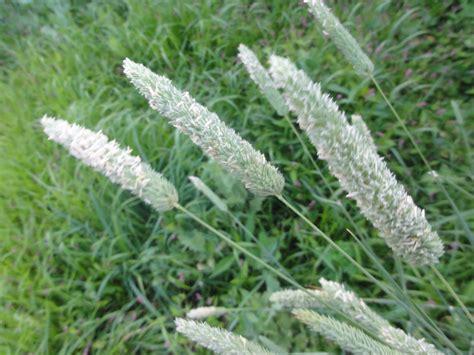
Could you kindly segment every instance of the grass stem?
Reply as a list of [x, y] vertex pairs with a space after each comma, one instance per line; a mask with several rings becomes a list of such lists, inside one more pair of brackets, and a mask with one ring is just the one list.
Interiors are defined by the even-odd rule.
[[[396, 118], [415, 148], [428, 170], [433, 171], [431, 165], [422, 152], [413, 136], [385, 94], [383, 90], [373, 75], [370, 78]], [[464, 218], [460, 212], [456, 204], [439, 178], [435, 178], [436, 182], [445, 195], [451, 205], [462, 225], [471, 244], [474, 242], [474, 236], [471, 231]], [[448, 289], [448, 290], [455, 299], [466, 314], [469, 320], [474, 323], [474, 318], [469, 312], [464, 304], [445, 278], [442, 275], [435, 267], [431, 265], [431, 269]]]
[[471, 322], [472, 323], [474, 323], [474, 318], [460, 298], [454, 290], [449, 283], [434, 265], [430, 265], [430, 267], [433, 272], [447, 288], [449, 292], [453, 297]]
[[[310, 160], [316, 171], [318, 171], [324, 179], [324, 175], [321, 172], [317, 164], [309, 150], [306, 144], [295, 126], [288, 115], [285, 115], [285, 119], [288, 123], [296, 136], [302, 147], [304, 152], [308, 158]], [[326, 180], [325, 183], [327, 184]]]

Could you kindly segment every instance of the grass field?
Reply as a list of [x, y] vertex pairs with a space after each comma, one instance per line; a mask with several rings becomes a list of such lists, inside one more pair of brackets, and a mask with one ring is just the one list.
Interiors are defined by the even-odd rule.
[[[445, 288], [428, 268], [413, 268], [394, 259], [392, 253], [331, 176], [323, 162], [317, 161], [320, 172], [315, 171], [287, 122], [277, 116], [236, 58], [239, 42], [255, 50], [263, 62], [270, 52], [289, 57], [333, 95], [347, 113], [358, 113], [365, 119], [383, 156], [443, 238], [447, 250], [438, 268], [468, 307], [474, 307], [473, 255], [474, 231], [473, 76], [474, 72], [472, 28], [474, 5], [468, 1], [341, 1], [333, 10], [357, 38], [376, 65], [376, 75], [459, 210], [455, 210], [427, 170], [403, 130], [371, 83], [358, 77], [330, 41], [323, 36], [304, 5], [296, 1], [199, 0], [45, 1], [0, 1], [0, 276], [0, 353], [178, 353], [205, 352], [174, 332], [173, 319], [194, 307], [208, 304], [236, 308], [230, 315], [209, 321], [265, 344], [274, 343], [287, 351], [337, 351], [337, 346], [310, 332], [287, 313], [270, 308], [269, 293], [289, 286], [176, 211], [160, 214], [70, 157], [64, 149], [47, 140], [36, 121], [45, 113], [101, 131], [132, 149], [178, 187], [181, 203], [264, 259], [276, 258], [301, 285], [315, 285], [320, 277], [344, 282], [393, 323], [418, 336], [420, 330], [401, 308], [273, 198], [262, 200], [248, 194], [240, 183], [202, 155], [187, 137], [180, 135], [151, 109], [122, 74], [121, 63], [126, 56], [165, 75], [216, 113], [278, 166], [285, 175], [287, 196], [306, 211], [309, 218], [358, 261], [382, 278], [346, 229], [359, 228], [395, 279], [430, 315], [461, 351], [468, 352], [474, 331]], [[197, 175], [222, 197], [236, 217], [257, 237], [265, 249], [256, 247], [231, 217], [218, 211], [188, 180], [189, 175]], [[334, 202], [340, 200], [350, 213], [353, 224]]]

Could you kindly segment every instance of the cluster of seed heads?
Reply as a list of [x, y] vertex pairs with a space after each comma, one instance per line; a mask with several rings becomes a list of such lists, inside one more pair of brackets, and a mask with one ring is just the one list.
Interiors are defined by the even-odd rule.
[[[287, 59], [275, 56], [270, 57], [270, 73], [263, 67], [250, 49], [241, 43], [239, 47], [239, 57], [251, 77], [280, 116], [286, 116], [290, 110], [297, 115], [299, 124], [317, 149], [320, 158], [327, 161], [331, 172], [337, 177], [350, 198], [354, 199], [366, 218], [372, 222], [395, 253], [414, 265], [435, 264], [443, 253], [443, 244], [425, 217], [424, 211], [416, 205], [379, 155], [368, 128], [360, 116], [353, 115], [350, 123], [332, 99]], [[125, 74], [155, 110], [168, 119], [173, 126], [186, 135], [209, 156], [241, 180], [248, 190], [259, 196], [280, 196], [284, 186], [284, 179], [277, 169], [247, 142], [209, 110], [194, 100], [189, 93], [177, 89], [169, 79], [154, 73], [144, 66], [125, 58], [124, 65]], [[417, 339], [394, 327], [372, 310], [354, 293], [338, 283], [321, 279], [321, 290], [286, 290], [274, 293], [270, 299], [273, 303], [293, 310], [293, 314], [313, 330], [336, 342], [343, 350], [355, 353], [399, 354], [414, 353], [442, 354], [434, 346], [421, 339]], [[66, 147], [72, 155], [139, 197], [159, 211], [167, 211], [179, 205], [177, 191], [171, 183], [136, 156], [131, 155], [131, 148], [124, 149], [101, 133], [65, 121], [44, 116], [41, 121], [44, 130], [50, 139]], [[192, 320], [224, 315], [229, 311], [221, 307], [199, 307], [187, 313], [188, 319], [175, 319], [177, 331], [218, 354], [271, 354], [265, 348], [231, 332]], [[373, 76], [374, 65], [357, 43], [322, 0], [304, 0], [322, 28], [360, 75]], [[228, 212], [226, 204], [197, 177], [190, 177], [194, 186], [208, 197], [222, 212]], [[311, 309], [324, 309], [345, 315], [375, 336], [370, 336], [363, 330], [329, 316], [319, 314]]]

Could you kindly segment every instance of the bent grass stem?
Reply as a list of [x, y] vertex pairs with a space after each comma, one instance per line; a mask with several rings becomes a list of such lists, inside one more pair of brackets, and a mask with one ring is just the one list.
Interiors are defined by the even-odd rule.
[[472, 323], [474, 323], [474, 318], [465, 305], [454, 290], [453, 289], [449, 283], [434, 265], [430, 265], [430, 267], [433, 272], [447, 288], [449, 292], [457, 302], [463, 311], [471, 322]]

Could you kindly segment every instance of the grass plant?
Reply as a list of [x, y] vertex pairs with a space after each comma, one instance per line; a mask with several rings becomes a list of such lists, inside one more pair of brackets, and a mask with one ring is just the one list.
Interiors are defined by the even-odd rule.
[[[469, 352], [473, 325], [456, 304], [455, 295], [472, 313], [474, 288], [471, 265], [474, 212], [472, 208], [472, 109], [468, 104], [472, 91], [469, 3], [373, 2], [368, 12], [362, 3], [345, 2], [331, 7], [343, 24], [360, 42], [374, 64], [374, 77], [390, 91], [383, 93], [402, 120], [396, 118], [370, 78], [357, 76], [317, 26], [305, 7], [297, 2], [189, 1], [147, 1], [92, 2], [83, 0], [55, 2], [1, 2], [0, 41], [0, 192], [0, 353], [187, 353], [204, 351], [177, 334], [172, 320], [199, 306], [212, 304], [243, 310], [208, 319], [209, 325], [224, 327], [268, 347], [295, 352], [313, 349], [336, 351], [336, 345], [310, 332], [287, 313], [268, 308], [268, 295], [290, 285], [251, 257], [229, 248], [217, 235], [196, 227], [188, 211], [267, 264], [281, 264], [298, 285], [312, 285], [321, 277], [346, 283], [363, 299], [377, 301], [371, 305], [391, 323], [442, 348], [441, 331], [459, 352]], [[269, 55], [259, 48], [267, 48], [296, 60], [296, 64], [334, 96], [343, 110], [361, 115], [372, 133], [380, 154], [425, 211], [447, 247], [437, 269], [448, 283], [438, 283], [436, 272], [399, 263], [352, 204], [345, 197], [324, 163], [313, 161], [301, 146], [307, 137], [295, 135], [290, 121], [277, 115], [235, 60], [240, 42], [255, 50], [261, 59]], [[330, 236], [336, 247], [314, 238], [314, 230], [276, 201], [249, 195], [239, 182], [214, 163], [206, 161], [190, 140], [174, 131], [151, 111], [123, 76], [121, 61], [128, 56], [167, 76], [218, 115], [277, 166], [286, 180], [285, 195], [309, 221]], [[176, 186], [183, 209], [160, 214], [128, 192], [124, 192], [70, 158], [59, 148], [47, 143], [37, 121], [45, 112], [103, 132], [130, 148]], [[200, 176], [225, 203], [231, 214], [220, 210], [186, 181], [189, 175]], [[333, 248], [340, 248], [396, 294], [395, 303], [381, 288]], [[407, 307], [398, 307], [401, 298]]]

